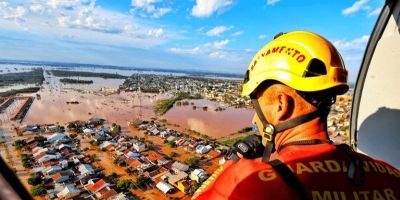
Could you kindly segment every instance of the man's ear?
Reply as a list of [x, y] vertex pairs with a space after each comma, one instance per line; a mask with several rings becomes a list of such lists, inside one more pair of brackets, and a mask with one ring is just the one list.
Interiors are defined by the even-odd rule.
[[291, 117], [294, 111], [294, 101], [292, 97], [284, 93], [280, 93], [276, 95], [277, 103], [276, 118], [280, 121], [284, 121]]

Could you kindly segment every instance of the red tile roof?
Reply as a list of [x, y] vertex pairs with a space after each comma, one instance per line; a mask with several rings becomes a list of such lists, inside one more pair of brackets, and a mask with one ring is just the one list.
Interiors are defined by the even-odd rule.
[[210, 152], [206, 155], [208, 155], [212, 158], [215, 158], [221, 155], [217, 152], [218, 151], [213, 150], [209, 151]]
[[42, 153], [40, 154], [33, 159], [38, 160], [48, 154], [46, 153]]
[[164, 156], [163, 156], [160, 154], [154, 151], [151, 150], [147, 152], [148, 156], [147, 155], [148, 160], [153, 161], [161, 160]]
[[106, 188], [102, 189], [98, 192], [101, 194], [101, 199], [108, 199], [108, 198], [113, 196], [117, 194], [117, 192], [113, 189], [110, 190]]
[[57, 161], [49, 161], [42, 163], [42, 166], [46, 167], [55, 165], [59, 164], [59, 160], [55, 160]]
[[86, 157], [82, 160], [85, 162], [88, 162], [92, 160], [90, 157]]
[[53, 175], [52, 178], [54, 181], [64, 176], [68, 176], [67, 175], [66, 173], [57, 173]]
[[128, 149], [124, 150], [123, 152], [125, 155], [131, 151]]
[[139, 161], [134, 159], [127, 159], [127, 163], [129, 168], [136, 169], [139, 165], [143, 164]]
[[62, 177], [61, 173], [57, 173], [53, 175], [52, 178], [54, 180], [55, 180]]
[[111, 145], [110, 145], [106, 147], [107, 152], [108, 151], [111, 151], [115, 148]]
[[37, 149], [31, 152], [33, 154], [34, 154], [41, 150], [40, 148]]
[[90, 186], [87, 187], [89, 188], [87, 188], [90, 192], [94, 193], [95, 192], [99, 189], [103, 187], [106, 183], [104, 179], [101, 179], [94, 184]]

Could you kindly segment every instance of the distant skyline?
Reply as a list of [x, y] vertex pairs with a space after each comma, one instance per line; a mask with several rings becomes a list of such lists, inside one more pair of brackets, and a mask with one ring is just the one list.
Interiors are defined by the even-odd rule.
[[350, 72], [350, 82], [355, 81], [364, 50], [376, 20], [384, 1], [372, 0], [323, 1], [311, 0], [306, 1], [284, 0], [196, 0], [182, 1], [160, 0], [9, 0], [0, 0], [0, 59], [45, 61], [123, 66], [127, 67], [209, 71], [242, 74], [255, 53], [278, 33], [296, 30], [306, 30], [318, 33], [331, 40], [341, 53]]

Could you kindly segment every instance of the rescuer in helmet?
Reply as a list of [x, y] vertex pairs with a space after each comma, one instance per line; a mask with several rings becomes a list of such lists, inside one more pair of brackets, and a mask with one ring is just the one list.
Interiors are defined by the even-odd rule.
[[399, 170], [382, 161], [375, 160], [367, 156], [354, 152], [348, 145], [334, 145], [329, 139], [327, 132], [327, 116], [330, 110], [330, 106], [335, 103], [336, 97], [348, 91], [347, 78], [348, 74], [340, 55], [334, 46], [324, 38], [314, 33], [299, 31], [295, 31], [278, 35], [255, 55], [247, 70], [242, 90], [242, 95], [251, 97], [256, 113], [253, 121], [256, 123], [260, 136], [251, 136], [236, 144], [236, 150], [231, 154], [241, 153], [244, 158], [236, 157], [228, 161], [209, 178], [199, 189], [192, 198], [201, 199], [323, 199], [327, 200], [372, 199], [400, 199], [400, 174]]

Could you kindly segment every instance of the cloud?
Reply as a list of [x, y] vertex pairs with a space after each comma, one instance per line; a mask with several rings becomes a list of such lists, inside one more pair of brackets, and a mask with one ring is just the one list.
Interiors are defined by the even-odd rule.
[[132, 5], [132, 6], [144, 8], [146, 8], [155, 3], [157, 3], [161, 1], [162, 0], [133, 0], [131, 1]]
[[220, 59], [225, 58], [225, 56], [224, 52], [220, 51], [216, 51], [211, 53], [210, 52], [209, 57], [213, 58], [217, 58]]
[[234, 32], [231, 36], [233, 37], [237, 37], [243, 34], [245, 32], [241, 31], [238, 31]]
[[379, 7], [375, 9], [368, 13], [368, 15], [369, 17], [379, 15], [381, 11], [382, 7]]
[[358, 61], [358, 62], [362, 60], [363, 56], [363, 54], [356, 54], [358, 55], [353, 55], [345, 56], [344, 59], [345, 60], [349, 62], [352, 61]]
[[177, 48], [175, 47], [167, 49], [171, 52], [181, 54], [196, 54], [201, 51], [201, 47], [199, 46], [195, 46], [197, 47], [187, 49], [183, 48]]
[[343, 10], [342, 9], [342, 14], [346, 16], [350, 15], [351, 14], [355, 13], [362, 9], [370, 9], [370, 7], [366, 5], [369, 0], [357, 0], [353, 5]]
[[258, 36], [259, 40], [260, 38], [261, 40], [266, 38], [268, 36], [266, 34], [262, 34]]
[[14, 6], [16, 7], [11, 6], [8, 2], [0, 2], [0, 17], [7, 20], [13, 20], [17, 22], [20, 22], [25, 21], [25, 16], [27, 13], [29, 11], [22, 6]]
[[212, 45], [213, 47], [217, 49], [221, 49], [225, 47], [229, 42], [228, 38], [227, 40], [226, 38], [225, 40], [213, 42]]
[[60, 8], [68, 10], [72, 10], [78, 7], [83, 4], [91, 2], [96, 2], [92, 0], [47, 0], [49, 1], [45, 1], [48, 6], [54, 9], [58, 9]]
[[213, 28], [206, 33], [209, 36], [219, 36], [223, 33], [233, 28], [231, 27], [221, 26], [217, 26]]
[[83, 41], [100, 45], [105, 45], [126, 46], [140, 48], [147, 48], [161, 44], [177, 36], [179, 33], [170, 31], [162, 26], [153, 22], [146, 23], [146, 20], [137, 21], [131, 14], [112, 11], [96, 5], [96, 0], [35, 0], [35, 1], [9, 2], [4, 2], [0, 1], [0, 29], [17, 33], [26, 31], [34, 37], [41, 36], [52, 38], [55, 40], [61, 40], [71, 42]]
[[148, 35], [153, 37], [158, 38], [162, 36], [164, 32], [165, 31], [161, 28], [156, 29], [150, 30], [148, 32]]
[[38, 4], [32, 4], [31, 6], [30, 4], [29, 10], [35, 13], [43, 13], [44, 11], [44, 7], [42, 5]]
[[233, 4], [233, 0], [196, 0], [196, 4], [193, 7], [191, 12], [192, 16], [203, 18], [211, 16], [212, 14], [216, 12], [220, 13], [224, 10], [226, 9]]
[[211, 58], [218, 58], [220, 59], [225, 58], [226, 52], [222, 49], [224, 49], [226, 45], [228, 45], [230, 41], [228, 39], [224, 39], [226, 40], [223, 40], [211, 42], [196, 46], [192, 48], [176, 48], [176, 47], [168, 49], [171, 52], [181, 54], [202, 55], [207, 56]]
[[156, 6], [156, 4], [159, 4], [163, 1], [161, 0], [132, 0], [131, 3], [133, 9], [130, 11], [134, 13], [137, 12], [138, 12], [139, 15], [143, 17], [147, 17], [158, 18], [163, 16], [171, 11], [172, 11], [172, 9], [168, 7]]
[[79, 29], [84, 29], [99, 32], [105, 33], [118, 34], [125, 31], [119, 26], [117, 26], [112, 22], [118, 20], [116, 16], [108, 16], [107, 12], [96, 9], [95, 1], [91, 1], [89, 5], [82, 7], [76, 10], [79, 11], [73, 15], [67, 15], [63, 14], [57, 18], [59, 25], [70, 28]]
[[273, 5], [279, 2], [281, 0], [267, 0], [267, 5]]
[[369, 39], [369, 35], [364, 35], [362, 36], [354, 39], [350, 41], [344, 40], [337, 40], [333, 42], [333, 45], [337, 48], [342, 51], [359, 50], [364, 50], [367, 44]]

